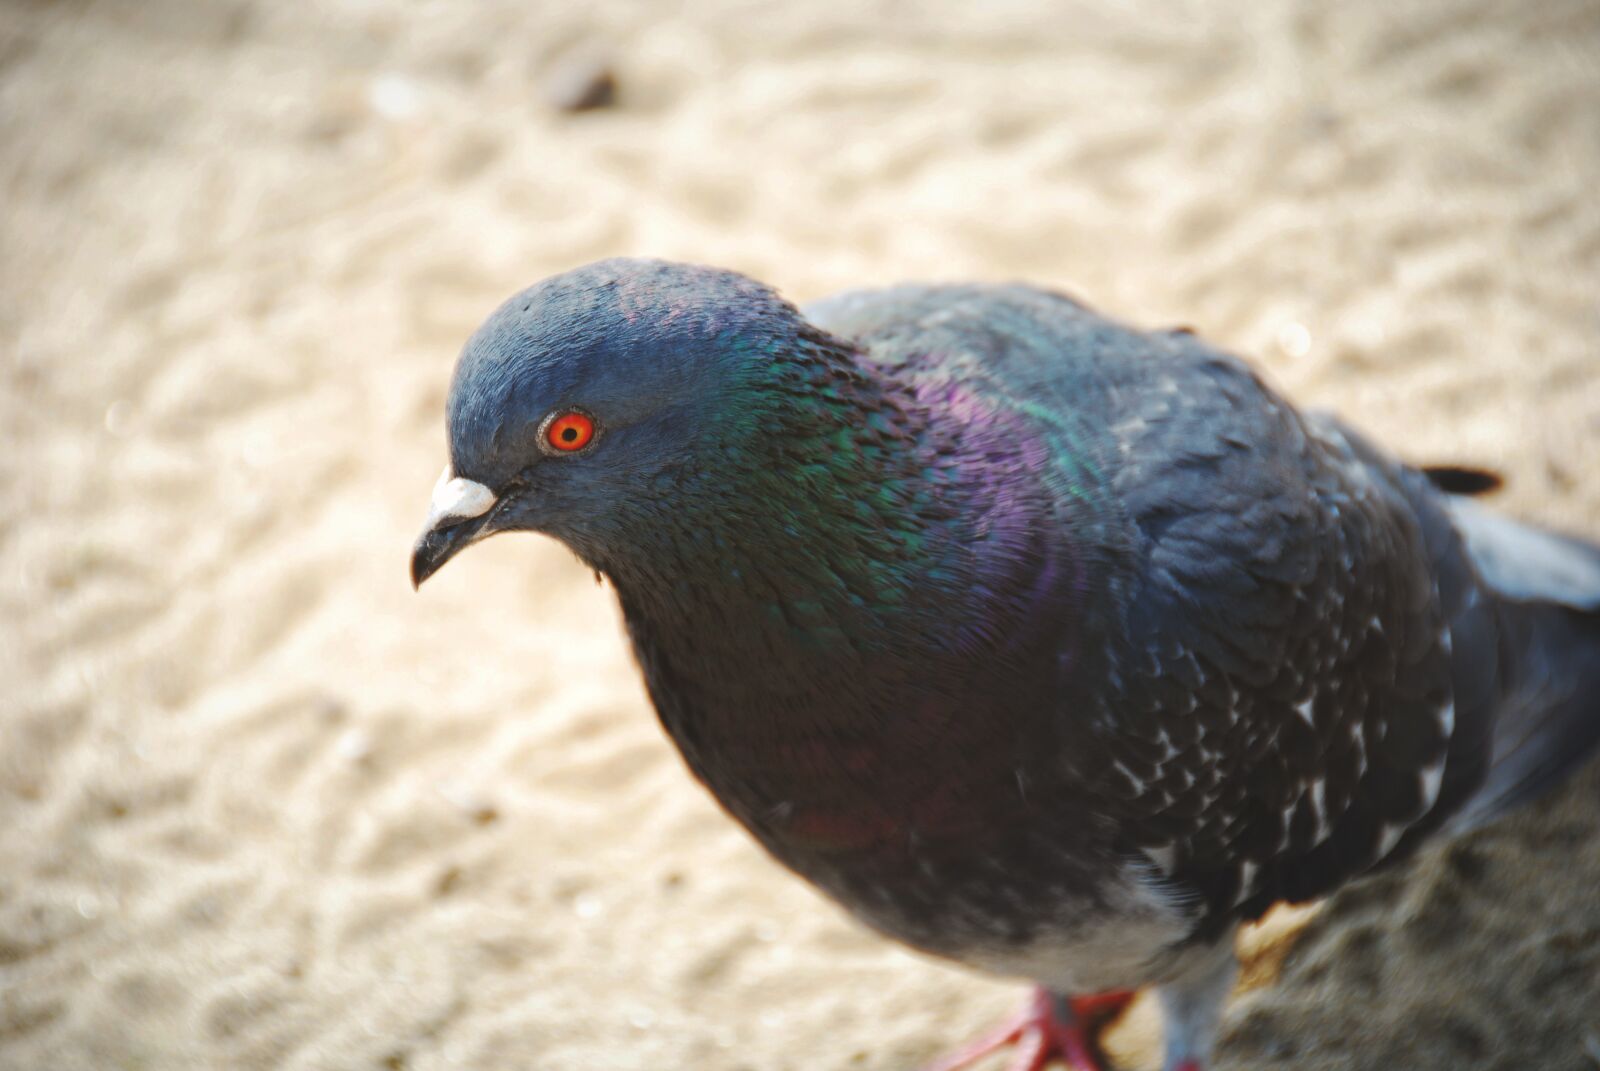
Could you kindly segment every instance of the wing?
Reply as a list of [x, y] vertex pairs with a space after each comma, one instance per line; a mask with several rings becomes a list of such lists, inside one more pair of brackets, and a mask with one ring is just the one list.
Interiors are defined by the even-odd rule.
[[[1492, 692], [1493, 642], [1472, 636], [1475, 579], [1424, 478], [1388, 462], [1333, 423], [1300, 417], [1239, 361], [1180, 335], [1164, 340], [1170, 359], [1133, 366], [1114, 389], [1112, 484], [1137, 534], [1134, 569], [1101, 722], [1123, 836], [1206, 906], [1203, 928], [1258, 914], [1277, 899], [1311, 899], [1404, 850], [1481, 781]], [[1459, 715], [1452, 633], [1459, 628], [1468, 640], [1461, 657], [1486, 659], [1486, 671], [1462, 675], [1469, 710]]]
[[871, 341], [871, 357], [980, 383], [1040, 420], [1062, 476], [1057, 491], [1103, 516], [1104, 533], [1078, 529], [1069, 538], [1100, 539], [1111, 591], [1109, 614], [1093, 623], [1106, 647], [1061, 685], [1064, 763], [1092, 796], [1084, 805], [1113, 824], [1122, 850], [1151, 859], [1176, 887], [1204, 905], [1201, 930], [1259, 913], [1277, 899], [1310, 899], [1407, 850], [1459, 806], [1483, 781], [1499, 675], [1497, 625], [1454, 528], [1426, 475], [1397, 465], [1331, 419], [1301, 417], [1242, 362], [1205, 345], [1185, 330], [1146, 335], [1101, 318], [1066, 296], [1014, 287], [908, 288], [839, 295], [807, 310], [832, 331]]

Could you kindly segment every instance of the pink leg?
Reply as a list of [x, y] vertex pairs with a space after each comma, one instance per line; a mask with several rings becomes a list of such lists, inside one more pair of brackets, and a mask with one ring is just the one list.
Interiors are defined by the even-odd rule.
[[961, 1051], [929, 1067], [924, 1071], [958, 1071], [1011, 1044], [1017, 1046], [1008, 1071], [1043, 1071], [1052, 1060], [1059, 1057], [1071, 1071], [1107, 1071], [1108, 1066], [1099, 1046], [1099, 1035], [1133, 999], [1132, 991], [1117, 991], [1078, 998], [1057, 998], [1040, 987], [1017, 1015]]

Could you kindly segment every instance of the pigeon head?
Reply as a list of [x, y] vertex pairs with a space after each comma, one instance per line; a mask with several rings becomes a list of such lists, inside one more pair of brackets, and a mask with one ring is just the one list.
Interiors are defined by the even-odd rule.
[[753, 457], [775, 425], [764, 416], [784, 399], [785, 367], [811, 364], [824, 337], [806, 325], [796, 310], [769, 289], [732, 272], [654, 261], [615, 259], [588, 265], [539, 283], [506, 301], [469, 339], [459, 359], [448, 397], [449, 464], [435, 489], [429, 515], [411, 561], [413, 582], [419, 584], [466, 546], [499, 531], [530, 530], [557, 536], [595, 565], [648, 537], [686, 497], [685, 490], [728, 468], [728, 458]]

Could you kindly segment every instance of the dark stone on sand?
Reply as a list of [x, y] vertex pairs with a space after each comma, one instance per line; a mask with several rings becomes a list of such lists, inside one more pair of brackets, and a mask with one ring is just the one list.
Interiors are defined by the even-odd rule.
[[613, 67], [607, 58], [590, 53], [574, 53], [559, 59], [545, 83], [545, 96], [548, 103], [557, 110], [565, 112], [578, 112], [611, 107], [616, 103], [617, 82]]

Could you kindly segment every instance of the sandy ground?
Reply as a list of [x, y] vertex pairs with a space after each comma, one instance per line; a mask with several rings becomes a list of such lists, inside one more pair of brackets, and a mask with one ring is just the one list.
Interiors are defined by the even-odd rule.
[[[1255, 358], [1300, 401], [1336, 407], [1412, 458], [1495, 465], [1511, 478], [1502, 508], [1600, 535], [1600, 3], [1561, 3], [908, 4], [696, 3], [680, 17], [649, 3], [11, 3], [0, 6], [0, 681], [0, 1065], [7, 1069], [907, 1069], [1008, 1010], [1017, 989], [923, 960], [865, 934], [762, 856], [689, 779], [653, 721], [620, 637], [610, 595], [551, 543], [510, 537], [474, 550], [413, 596], [406, 554], [443, 455], [442, 396], [456, 348], [487, 309], [533, 279], [605, 254], [649, 253], [746, 269], [799, 299], [899, 278], [1025, 278], [1061, 285], [1137, 323], [1186, 322]], [[1590, 1068], [1600, 1052], [1600, 769], [1544, 807], [1337, 898], [1293, 941], [1289, 923], [1249, 939], [1257, 988], [1232, 1009], [1219, 1068]], [[621, 85], [618, 108], [569, 117], [549, 108], [543, 84], [572, 47], [609, 51]], [[1155, 1061], [1147, 1006], [1114, 1039], [1131, 1067]]]

